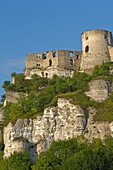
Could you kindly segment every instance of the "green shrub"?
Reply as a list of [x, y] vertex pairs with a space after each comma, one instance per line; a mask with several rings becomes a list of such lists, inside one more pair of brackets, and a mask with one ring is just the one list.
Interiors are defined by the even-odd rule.
[[32, 170], [41, 169], [51, 169], [58, 170], [56, 169], [67, 170], [71, 170], [75, 169], [80, 170], [86, 170], [84, 169], [93, 170], [97, 169], [100, 170], [113, 169], [113, 138], [107, 136], [103, 143], [100, 139], [93, 139], [92, 143], [86, 142], [88, 141], [84, 138], [79, 137], [68, 140], [53, 142], [48, 151], [40, 153], [39, 157], [34, 166], [32, 166]]
[[2, 160], [1, 158], [0, 163], [0, 170], [28, 170], [32, 169], [30, 167], [31, 165], [29, 155], [27, 152], [18, 152], [20, 153], [14, 152], [9, 158]]

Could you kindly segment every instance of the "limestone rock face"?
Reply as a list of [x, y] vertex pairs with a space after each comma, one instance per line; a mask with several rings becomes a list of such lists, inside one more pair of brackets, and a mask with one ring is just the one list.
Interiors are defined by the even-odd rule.
[[18, 92], [7, 91], [5, 96], [7, 97], [5, 97], [4, 106], [6, 106], [6, 103], [9, 102], [13, 103], [17, 103], [19, 98], [20, 98], [20, 96], [26, 97], [28, 95], [26, 93], [22, 93]]
[[100, 79], [101, 80], [93, 80], [90, 82], [89, 83], [89, 89], [86, 93], [85, 91], [85, 94], [92, 99], [97, 102], [101, 102], [105, 101], [108, 97], [108, 96], [110, 93], [110, 91], [113, 91], [113, 83], [111, 83], [108, 81]]
[[52, 142], [52, 141], [56, 140], [62, 140], [72, 138], [78, 135], [84, 134], [83, 133], [86, 126], [86, 120], [85, 116], [84, 111], [79, 105], [75, 105], [71, 103], [71, 100], [63, 99], [59, 98], [58, 101], [58, 106], [56, 107], [46, 108], [44, 111], [44, 115], [42, 116], [37, 116], [37, 118], [33, 119], [19, 119], [13, 124], [14, 123], [9, 123], [7, 127], [4, 128], [4, 145], [5, 143], [4, 157], [9, 157], [12, 152], [17, 151], [22, 151], [24, 150], [29, 152], [30, 156], [33, 160], [37, 159], [39, 153], [48, 149]]
[[0, 122], [4, 120], [2, 120], [3, 116], [3, 113], [4, 109], [2, 108], [0, 108]]
[[3, 120], [3, 116], [4, 108], [0, 108], [0, 142], [2, 138], [2, 130]]
[[101, 138], [103, 140], [106, 134], [109, 135], [111, 135], [113, 138], [113, 122], [109, 123], [108, 121], [101, 122], [103, 121], [95, 122], [94, 122], [93, 118], [96, 113], [96, 109], [94, 108], [89, 108], [89, 117], [88, 119], [86, 128], [84, 132], [84, 136], [90, 141], [92, 141], [93, 138]]
[[[62, 76], [66, 77], [70, 76], [68, 77], [72, 77], [75, 72], [76, 71], [72, 70], [56, 67], [55, 66], [53, 67], [47, 67], [47, 68], [43, 70], [39, 69], [32, 69], [30, 72], [30, 77], [29, 78], [33, 77], [32, 76], [32, 75], [36, 74], [42, 77], [43, 75], [45, 77], [52, 78], [54, 74], [55, 74], [60, 77]], [[28, 79], [28, 77], [25, 78]]]

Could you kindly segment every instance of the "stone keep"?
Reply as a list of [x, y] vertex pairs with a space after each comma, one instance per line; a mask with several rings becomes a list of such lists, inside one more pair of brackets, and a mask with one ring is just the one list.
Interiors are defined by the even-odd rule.
[[108, 31], [104, 30], [100, 30], [99, 29], [95, 30], [91, 30], [87, 31], [84, 33], [82, 33], [82, 55], [80, 67], [80, 70], [84, 71], [88, 73], [92, 72], [92, 68], [93, 69], [95, 65], [102, 64], [102, 62], [107, 62], [111, 61], [111, 59], [109, 51], [109, 46], [112, 46], [112, 33]]

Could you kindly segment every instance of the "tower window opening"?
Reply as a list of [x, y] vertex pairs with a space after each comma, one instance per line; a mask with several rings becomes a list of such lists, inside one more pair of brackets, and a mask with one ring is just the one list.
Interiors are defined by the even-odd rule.
[[50, 58], [49, 62], [49, 66], [52, 66], [52, 60]]
[[70, 52], [70, 57], [73, 57], [73, 52]]
[[86, 35], [85, 39], [88, 40], [88, 35]]
[[79, 55], [76, 55], [77, 61], [79, 59]]
[[43, 59], [46, 59], [47, 58], [47, 54], [43, 54]]
[[74, 60], [70, 59], [70, 64], [73, 65], [73, 61]]
[[85, 52], [88, 52], [89, 50], [89, 46], [86, 46], [85, 48]]
[[57, 53], [55, 51], [53, 54], [54, 59], [57, 55]]
[[37, 58], [40, 58], [40, 55], [37, 55]]
[[107, 35], [105, 33], [105, 39], [107, 39]]

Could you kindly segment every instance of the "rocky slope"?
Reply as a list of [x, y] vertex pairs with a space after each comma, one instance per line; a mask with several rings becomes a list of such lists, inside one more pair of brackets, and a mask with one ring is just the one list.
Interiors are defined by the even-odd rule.
[[34, 159], [33, 160], [37, 159], [38, 154], [42, 151], [44, 151], [48, 149], [51, 144], [53, 140], [62, 140], [72, 138], [78, 135], [79, 135], [83, 134], [86, 124], [86, 120], [85, 116], [84, 111], [79, 105], [75, 105], [71, 104], [71, 101], [66, 99], [60, 99], [59, 97], [58, 102], [58, 106], [56, 107], [49, 108], [45, 109], [44, 114], [43, 116], [38, 116], [34, 119], [18, 119], [15, 124], [9, 123], [7, 127], [4, 128], [4, 145], [5, 143], [4, 157], [8, 157], [12, 153], [15, 151], [21, 151], [26, 150], [24, 151], [29, 151], [30, 155], [30, 157]]
[[[14, 123], [9, 123], [4, 129], [4, 142], [5, 146], [4, 153], [4, 157], [9, 157], [12, 152], [17, 151], [28, 151], [30, 155], [30, 157], [34, 160], [36, 160], [40, 152], [47, 150], [53, 141], [63, 140], [72, 138], [83, 134], [90, 142], [94, 136], [94, 138], [101, 137], [99, 138], [103, 139], [105, 134], [109, 134], [112, 135], [113, 131], [113, 122], [109, 123], [108, 121], [104, 122], [94, 122], [93, 117], [96, 113], [97, 110], [95, 108], [89, 107], [88, 110], [89, 117], [90, 118], [86, 119], [84, 109], [79, 105], [75, 105], [73, 104], [71, 99], [62, 98], [58, 98], [58, 106], [56, 107], [49, 107], [44, 110], [44, 112], [43, 116], [37, 116], [36, 118], [32, 119], [19, 119]], [[89, 89], [86, 93], [89, 97], [97, 102], [105, 101], [108, 96], [113, 89], [113, 84], [108, 81], [104, 80], [95, 80], [89, 83]]]

